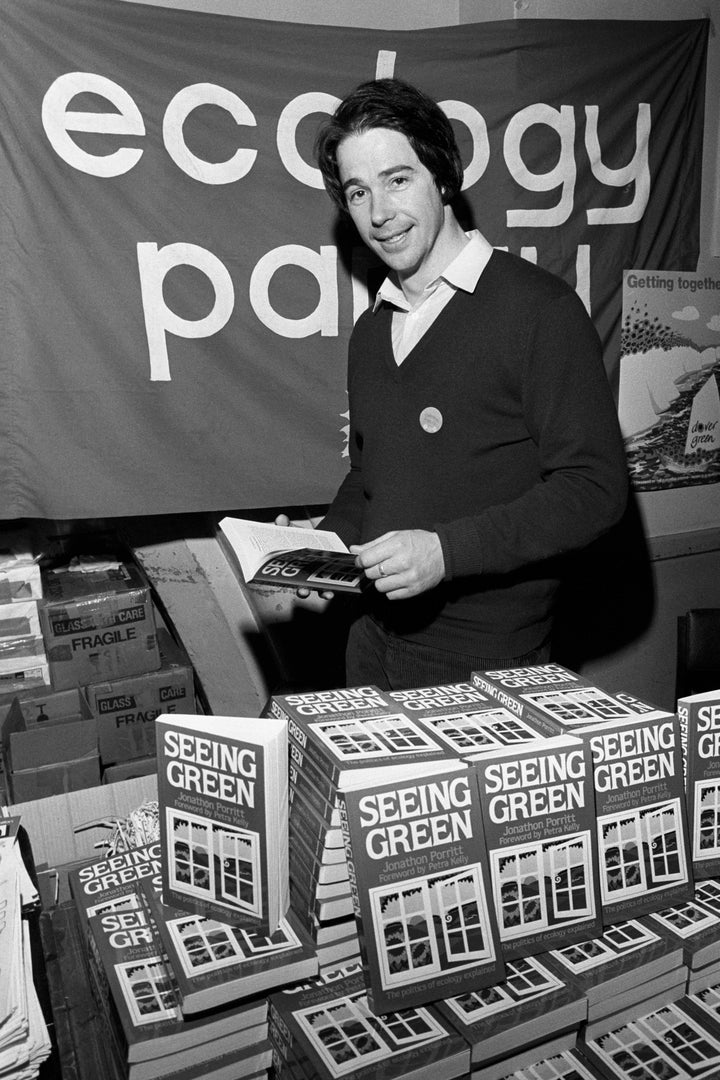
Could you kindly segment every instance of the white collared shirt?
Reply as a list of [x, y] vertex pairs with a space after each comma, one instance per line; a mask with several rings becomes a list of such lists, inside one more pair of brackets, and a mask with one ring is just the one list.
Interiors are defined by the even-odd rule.
[[388, 278], [384, 280], [378, 291], [373, 310], [384, 300], [394, 308], [392, 320], [392, 342], [395, 361], [399, 366], [431, 325], [459, 288], [467, 292], [473, 291], [494, 249], [477, 229], [467, 233], [468, 242], [442, 273], [425, 287], [422, 297], [413, 306], [408, 302], [401, 289]]

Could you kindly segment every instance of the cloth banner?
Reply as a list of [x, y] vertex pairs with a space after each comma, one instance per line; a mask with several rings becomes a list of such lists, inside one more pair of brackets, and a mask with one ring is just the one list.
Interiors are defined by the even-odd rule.
[[[466, 170], [461, 219], [491, 241], [555, 271], [578, 289], [604, 340], [609, 377], [616, 382], [624, 268], [695, 269], [698, 252], [703, 110], [708, 21], [503, 21], [418, 31], [362, 30], [252, 20], [105, 0], [0, 0], [2, 31], [0, 78], [0, 314], [0, 517], [106, 517], [326, 503], [347, 467], [346, 344], [352, 326], [380, 279], [349, 225], [339, 219], [322, 186], [311, 150], [318, 122], [347, 91], [365, 79], [392, 73], [420, 86], [440, 102], [456, 128]], [[508, 297], [508, 319], [522, 297]]]

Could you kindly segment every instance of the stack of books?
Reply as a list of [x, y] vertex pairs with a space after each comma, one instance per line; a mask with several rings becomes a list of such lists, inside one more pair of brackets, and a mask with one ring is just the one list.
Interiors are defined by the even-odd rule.
[[51, 1055], [51, 1044], [46, 1024], [34, 985], [29, 925], [22, 915], [38, 901], [22, 861], [17, 840], [19, 818], [0, 818], [0, 974], [0, 1074], [4, 1077], [32, 1078], [38, 1075], [42, 1063]]
[[272, 1060], [268, 1032], [267, 991], [317, 975], [318, 963], [312, 943], [290, 911], [287, 890], [287, 727], [281, 720], [173, 715], [157, 718], [159, 837], [149, 843], [74, 867], [69, 878], [90, 983], [105, 1028], [115, 1072], [128, 1080], [206, 1077], [217, 1080], [265, 1076]]
[[584, 1031], [592, 1033], [607, 1030], [610, 1024], [618, 1024], [651, 1010], [657, 1002], [681, 997], [686, 991], [687, 971], [682, 946], [647, 921], [640, 919], [621, 922], [609, 927], [598, 937], [554, 950], [542, 958], [552, 972], [557, 973], [563, 980], [571, 978], [584, 995], [587, 1006], [587, 1019]]
[[549, 736], [571, 732], [578, 727], [635, 718], [649, 714], [668, 715], [664, 712], [626, 692], [611, 693], [558, 663], [548, 663], [529, 667], [472, 672], [471, 681], [478, 689], [519, 717]]
[[507, 1067], [507, 1059], [520, 1051], [529, 1052], [535, 1061], [543, 1055], [540, 1047], [552, 1040], [569, 1037], [569, 1045], [574, 1045], [578, 1030], [587, 1018], [587, 1001], [581, 986], [570, 973], [561, 973], [547, 964], [542, 956], [506, 961], [505, 980], [494, 985], [447, 998], [436, 1003], [436, 1008], [463, 1037], [470, 1046], [472, 1069], [502, 1063]]
[[[424, 775], [439, 762], [452, 761], [458, 769], [463, 766], [442, 742], [428, 732], [416, 718], [405, 715], [392, 700], [374, 686], [272, 696], [265, 709], [265, 715], [280, 717], [288, 726], [290, 762], [289, 784], [290, 886], [291, 905], [315, 942], [323, 969], [340, 961], [343, 947], [345, 961], [358, 954], [359, 947], [339, 806], [339, 794], [354, 784], [372, 785], [384, 778]], [[325, 955], [326, 947], [335, 951]]]
[[659, 928], [682, 948], [684, 960], [688, 971], [687, 988], [689, 992], [694, 992], [717, 981], [720, 976], [720, 882], [716, 879], [707, 879], [696, 884], [694, 898], [651, 913], [645, 920], [651, 927]]
[[579, 1041], [578, 1048], [584, 1059], [595, 1068], [604, 1080], [626, 1080], [630, 1077], [675, 1080], [715, 1080], [720, 1074], [720, 1028], [712, 1014], [712, 1009], [697, 1009], [693, 999], [683, 998], [668, 1003], [634, 1020]]
[[677, 711], [680, 722], [685, 752], [685, 775], [692, 869], [696, 880], [720, 876], [720, 771], [717, 764], [720, 759], [720, 690], [678, 698]]
[[376, 1017], [368, 1007], [361, 965], [349, 965], [295, 989], [272, 994], [270, 998], [270, 1036], [273, 1047], [276, 1080], [336, 1080], [341, 1077], [357, 1080], [374, 1080], [378, 1077], [408, 1077], [414, 1080], [449, 1080], [468, 1076], [470, 1065], [470, 1048], [433, 1006], [407, 1007]]

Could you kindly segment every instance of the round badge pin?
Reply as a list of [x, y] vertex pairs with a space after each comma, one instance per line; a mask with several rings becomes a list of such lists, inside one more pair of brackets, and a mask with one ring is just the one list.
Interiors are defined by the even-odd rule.
[[419, 418], [421, 426], [426, 433], [436, 433], [442, 427], [443, 421], [442, 413], [436, 407], [427, 407], [422, 410]]

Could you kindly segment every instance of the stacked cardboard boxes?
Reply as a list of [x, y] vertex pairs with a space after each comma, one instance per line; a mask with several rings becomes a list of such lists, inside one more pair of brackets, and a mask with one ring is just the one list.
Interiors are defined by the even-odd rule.
[[[108, 537], [84, 547], [76, 542], [70, 547], [48, 543], [39, 570], [36, 564], [32, 580], [23, 581], [16, 575], [8, 586], [20, 594], [36, 590], [33, 635], [42, 649], [45, 678], [37, 685], [15, 684], [15, 693], [0, 697], [0, 716], [7, 801], [13, 803], [46, 797], [120, 779], [152, 773], [155, 769], [154, 719], [163, 712], [196, 712], [193, 668], [184, 650], [176, 643], [155, 610], [150, 584], [141, 569]], [[25, 602], [14, 601], [12, 608], [22, 612], [7, 625], [17, 629], [25, 618]], [[3, 608], [0, 603], [0, 677], [2, 673]], [[0, 600], [3, 579], [0, 570]]]
[[42, 595], [41, 575], [32, 537], [28, 531], [14, 530], [0, 534], [0, 694], [21, 691], [30, 686], [41, 686], [49, 681], [48, 667], [39, 618], [39, 605]]

